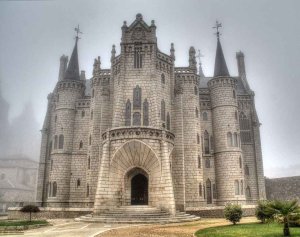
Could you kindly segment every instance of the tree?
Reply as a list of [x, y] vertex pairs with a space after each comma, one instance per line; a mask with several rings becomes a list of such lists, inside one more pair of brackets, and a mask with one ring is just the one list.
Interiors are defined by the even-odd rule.
[[31, 221], [31, 215], [33, 211], [35, 213], [40, 211], [39, 207], [38, 207], [34, 205], [27, 205], [21, 208], [23, 209], [19, 210], [22, 212], [28, 213], [29, 211], [30, 215], [30, 223]]
[[282, 219], [284, 225], [283, 230], [284, 237], [285, 236], [290, 236], [290, 232], [289, 225], [291, 221], [295, 221], [295, 219], [300, 218], [300, 208], [298, 204], [297, 200], [289, 201], [282, 201], [276, 200], [271, 202], [270, 203], [268, 209], [268, 213], [273, 213], [273, 217], [274, 215], [276, 219]]
[[241, 206], [236, 204], [227, 204], [225, 207], [224, 211], [224, 215], [226, 219], [233, 223], [234, 225], [239, 222], [242, 217], [243, 212]]
[[267, 220], [272, 220], [273, 218], [273, 214], [274, 214], [269, 208], [270, 201], [259, 201], [255, 211], [255, 214], [258, 220], [259, 220], [263, 223], [266, 223]]

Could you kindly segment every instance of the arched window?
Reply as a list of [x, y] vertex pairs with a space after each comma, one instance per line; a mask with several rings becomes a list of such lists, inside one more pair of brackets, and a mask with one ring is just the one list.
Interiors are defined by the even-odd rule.
[[200, 138], [198, 133], [197, 136], [197, 144], [200, 144]]
[[168, 111], [167, 116], [167, 120], [166, 124], [167, 130], [170, 130], [170, 115]]
[[143, 125], [145, 126], [149, 126], [149, 104], [146, 98], [143, 103]]
[[52, 195], [52, 197], [56, 197], [57, 191], [57, 183], [55, 182], [53, 182]]
[[240, 155], [239, 160], [239, 165], [242, 170], [242, 159]]
[[207, 158], [205, 160], [205, 167], [207, 168], [211, 168], [210, 160], [211, 159]]
[[81, 183], [80, 179], [78, 177], [76, 184], [76, 188], [80, 187]]
[[229, 132], [227, 134], [227, 145], [230, 147], [234, 146], [233, 145], [233, 141], [232, 134], [233, 133]]
[[141, 124], [141, 116], [140, 112], [134, 112], [133, 115], [133, 126], [140, 126]]
[[211, 204], [212, 202], [212, 196], [211, 183], [210, 179], [207, 179], [206, 184], [206, 192], [207, 200], [207, 204]]
[[90, 169], [91, 159], [90, 161], [90, 156], [88, 156], [88, 163], [87, 161], [88, 171]]
[[50, 181], [48, 184], [48, 197], [51, 197], [52, 195], [52, 185]]
[[249, 175], [250, 174], [248, 165], [245, 165], [245, 175]]
[[235, 191], [235, 195], [239, 195], [240, 194], [239, 185], [239, 181], [237, 180], [234, 181]]
[[204, 150], [205, 154], [209, 154], [210, 153], [209, 140], [209, 134], [206, 129], [204, 132]]
[[85, 111], [83, 109], [81, 115], [82, 118], [85, 117]]
[[246, 194], [247, 198], [251, 198], [251, 191], [249, 186], [247, 186], [246, 190]]
[[203, 184], [199, 183], [199, 196], [202, 197], [202, 185]]
[[58, 147], [58, 137], [56, 134], [54, 137], [54, 149], [57, 149]]
[[164, 121], [165, 121], [165, 102], [163, 99], [161, 102], [161, 120]]
[[83, 142], [81, 140], [79, 144], [79, 149], [82, 149], [83, 147]]
[[208, 116], [207, 112], [204, 112], [202, 113], [203, 121], [207, 121], [208, 120]]
[[201, 158], [202, 157], [198, 156], [198, 168], [201, 168]]
[[86, 197], [89, 197], [90, 190], [89, 185], [90, 184], [87, 184], [86, 195]]
[[217, 193], [216, 184], [213, 184], [213, 199], [217, 199]]
[[130, 126], [131, 124], [131, 103], [129, 99], [128, 99], [126, 103], [125, 114], [125, 126]]
[[93, 120], [93, 110], [92, 110], [90, 115], [90, 119]]
[[198, 108], [196, 106], [195, 113], [197, 119], [199, 116]]
[[244, 193], [243, 189], [244, 191], [244, 185], [243, 180], [239, 181], [241, 182], [241, 195], [245, 194]]
[[244, 112], [241, 112], [239, 116], [240, 130], [241, 138], [241, 142], [244, 143], [250, 143], [251, 141], [251, 137], [250, 122], [246, 115], [245, 116]]
[[133, 109], [141, 109], [141, 99], [142, 97], [141, 92], [141, 88], [137, 85], [133, 90]]
[[89, 144], [90, 146], [92, 142], [92, 138], [90, 134], [89, 139]]
[[164, 84], [165, 84], [165, 75], [163, 74], [161, 74], [161, 83]]
[[194, 94], [197, 95], [198, 94], [198, 90], [196, 86], [194, 88]]
[[234, 147], [238, 147], [238, 136], [236, 132], [233, 134], [233, 145]]
[[134, 68], [142, 68], [142, 55], [141, 50], [142, 52], [142, 47], [135, 46], [134, 51]]
[[234, 89], [233, 92], [233, 98], [236, 98], [236, 93]]
[[64, 135], [60, 134], [62, 135], [59, 135], [59, 142], [58, 149], [63, 149], [64, 145]]

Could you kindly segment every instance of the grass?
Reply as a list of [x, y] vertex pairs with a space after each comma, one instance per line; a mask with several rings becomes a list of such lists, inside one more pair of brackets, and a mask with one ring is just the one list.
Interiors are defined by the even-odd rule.
[[8, 220], [3, 220], [5, 221], [0, 221], [0, 227], [3, 226], [24, 226], [40, 224], [47, 224], [49, 223], [45, 220], [32, 220], [31, 222], [26, 220], [22, 221]]
[[[241, 224], [219, 227], [217, 227], [209, 228], [197, 231], [195, 235], [198, 237], [254, 237], [282, 237], [283, 235], [283, 225], [282, 225], [275, 223], [267, 224], [255, 223], [252, 223], [248, 224]], [[299, 237], [300, 235], [300, 228], [290, 228], [291, 233], [291, 237]]]

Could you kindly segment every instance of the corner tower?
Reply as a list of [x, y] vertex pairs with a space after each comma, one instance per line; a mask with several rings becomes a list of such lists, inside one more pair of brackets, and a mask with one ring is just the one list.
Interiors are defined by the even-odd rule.
[[236, 91], [237, 82], [235, 78], [230, 77], [221, 45], [220, 40], [220, 34], [218, 29], [222, 25], [217, 22], [217, 46], [215, 62], [214, 77], [208, 82], [208, 86], [211, 96], [212, 122], [215, 140], [215, 169], [217, 193], [217, 205], [224, 205], [228, 202], [238, 201], [238, 203], [244, 203], [245, 199], [244, 190], [244, 179], [243, 170], [241, 165], [242, 161], [242, 152], [240, 147], [240, 143], [238, 115], [238, 107]]

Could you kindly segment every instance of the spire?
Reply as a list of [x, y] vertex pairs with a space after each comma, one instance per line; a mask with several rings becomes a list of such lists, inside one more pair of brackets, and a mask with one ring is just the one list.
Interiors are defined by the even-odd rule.
[[171, 43], [170, 54], [170, 55], [173, 60], [174, 62], [175, 60], [175, 52], [174, 43]]
[[78, 26], [75, 30], [77, 33], [76, 37], [75, 38], [75, 45], [69, 62], [68, 67], [66, 71], [64, 79], [75, 80], [80, 80], [79, 70], [78, 55], [77, 44], [79, 39], [78, 35], [83, 32], [80, 32], [79, 25]]
[[220, 24], [217, 20], [216, 22], [216, 26], [212, 28], [216, 28], [217, 30], [216, 34], [217, 36], [217, 46], [215, 62], [214, 77], [223, 76], [230, 76], [228, 70], [225, 59], [220, 41], [220, 36], [219, 27], [222, 27], [221, 22]]
[[204, 73], [203, 72], [202, 66], [201, 57], [203, 57], [205, 56], [201, 54], [200, 50], [198, 50], [198, 55], [195, 57], [198, 58], [199, 62], [199, 73], [198, 73], [200, 77], [205, 77]]

